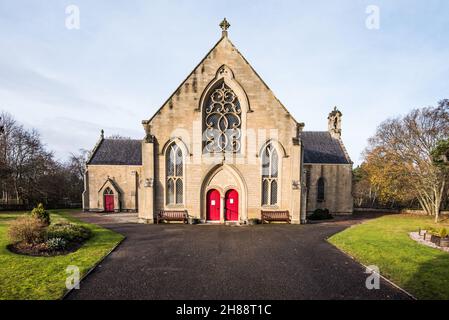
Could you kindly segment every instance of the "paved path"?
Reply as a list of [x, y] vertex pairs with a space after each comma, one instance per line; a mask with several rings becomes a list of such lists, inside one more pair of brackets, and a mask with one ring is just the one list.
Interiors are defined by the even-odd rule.
[[368, 290], [365, 286], [366, 275], [362, 267], [324, 240], [330, 236], [357, 222], [357, 220], [349, 220], [299, 226], [291, 225], [263, 225], [252, 227], [233, 227], [198, 225], [142, 225], [124, 222], [94, 214], [81, 214], [83, 220], [99, 224], [125, 235], [127, 239], [92, 273], [81, 284], [81, 289], [70, 293], [67, 299], [253, 299], [408, 299], [406, 295], [386, 282], [382, 281], [380, 290]]

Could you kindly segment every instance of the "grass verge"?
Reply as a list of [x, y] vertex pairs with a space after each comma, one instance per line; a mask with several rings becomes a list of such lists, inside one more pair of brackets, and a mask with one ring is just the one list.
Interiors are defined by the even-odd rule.
[[449, 223], [445, 221], [437, 225], [433, 223], [433, 219], [429, 217], [406, 215], [391, 215], [368, 221], [352, 227], [330, 238], [329, 242], [353, 257], [364, 265], [375, 265], [379, 267], [381, 274], [409, 292], [419, 299], [449, 299], [449, 254], [445, 252], [422, 245], [410, 239], [409, 232], [417, 231], [419, 227], [424, 228], [428, 226], [433, 226], [439, 228], [444, 227], [449, 228]]
[[69, 266], [76, 266], [80, 269], [80, 278], [87, 272], [113, 248], [124, 239], [122, 235], [95, 225], [82, 222], [69, 215], [69, 210], [51, 210], [51, 216], [52, 222], [68, 221], [86, 226], [92, 231], [93, 235], [79, 250], [65, 256], [45, 257], [32, 257], [20, 255], [12, 253], [6, 248], [9, 243], [7, 236], [7, 231], [9, 223], [21, 215], [25, 214], [24, 212], [16, 213], [0, 213], [0, 300], [52, 300], [61, 298], [65, 293], [67, 289], [65, 284], [67, 276], [66, 269]]

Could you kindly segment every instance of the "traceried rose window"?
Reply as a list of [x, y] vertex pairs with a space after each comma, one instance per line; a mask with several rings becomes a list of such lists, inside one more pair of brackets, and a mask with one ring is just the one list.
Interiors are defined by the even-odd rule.
[[204, 109], [204, 138], [205, 152], [211, 153], [226, 152], [231, 152], [238, 153], [241, 149], [241, 107], [238, 99], [235, 93], [226, 85], [224, 81], [221, 81], [212, 92], [206, 102]]

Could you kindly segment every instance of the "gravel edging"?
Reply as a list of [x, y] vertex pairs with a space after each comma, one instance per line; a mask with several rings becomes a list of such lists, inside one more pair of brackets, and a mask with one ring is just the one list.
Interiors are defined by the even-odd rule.
[[410, 232], [409, 234], [410, 238], [418, 243], [426, 246], [432, 248], [449, 253], [449, 248], [446, 248], [438, 246], [430, 241], [424, 240], [422, 236], [420, 236], [418, 232]]
[[[79, 282], [81, 286], [82, 281], [89, 275], [112, 253], [121, 245], [124, 240], [126, 240], [126, 237], [122, 235], [123, 237], [116, 245], [99, 260], [82, 276]], [[59, 300], [63, 300], [74, 290], [78, 290], [74, 288], [70, 289], [67, 289], [63, 296], [58, 299]]]
[[[418, 300], [417, 298], [406, 290], [401, 287], [390, 280], [381, 274], [379, 274], [380, 278], [399, 290], [408, 296], [413, 300]], [[361, 266], [365, 269], [369, 269], [368, 267], [346, 252], [342, 250], [333, 244], [329, 241], [329, 238], [325, 239], [325, 241], [337, 249], [346, 256]]]

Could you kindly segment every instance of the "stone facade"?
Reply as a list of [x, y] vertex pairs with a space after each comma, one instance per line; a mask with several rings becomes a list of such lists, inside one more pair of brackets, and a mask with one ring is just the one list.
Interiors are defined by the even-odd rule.
[[[311, 191], [305, 193], [305, 167], [314, 179], [319, 176], [325, 176], [327, 190], [325, 205], [335, 213], [350, 213], [352, 209], [351, 185], [350, 181], [352, 164], [306, 164], [303, 159], [302, 130], [304, 125], [296, 121], [231, 42], [227, 35], [227, 24], [222, 24], [223, 32], [221, 39], [151, 119], [142, 121], [146, 136], [137, 147], [134, 142], [115, 141], [101, 137], [87, 164], [84, 203], [85, 210], [104, 211], [104, 192], [107, 187], [114, 192], [114, 211], [138, 211], [141, 223], [153, 223], [158, 212], [162, 210], [187, 210], [190, 217], [198, 218], [203, 222], [225, 223], [232, 216], [235, 223], [247, 223], [248, 219], [260, 218], [262, 210], [289, 210], [293, 224], [306, 220], [305, 213], [317, 207], [313, 191], [314, 185], [308, 186]], [[212, 191], [220, 195], [219, 200], [210, 198]], [[307, 193], [310, 204], [306, 206], [303, 198]], [[234, 198], [228, 198], [231, 190]]]
[[[341, 215], [352, 214], [353, 210], [352, 183], [352, 164], [306, 164], [305, 168], [307, 172], [308, 187], [307, 200], [307, 214], [313, 213], [317, 209], [329, 209], [332, 214]], [[318, 183], [319, 179], [324, 179], [324, 199], [318, 199]]]
[[105, 210], [104, 203], [104, 191], [109, 187], [114, 193], [114, 207], [116, 212], [138, 212], [138, 193], [139, 177], [141, 174], [142, 166], [114, 165], [89, 165], [85, 175], [88, 177], [87, 188], [85, 192], [88, 196], [86, 199], [86, 205], [89, 209], [91, 211], [103, 212]]

